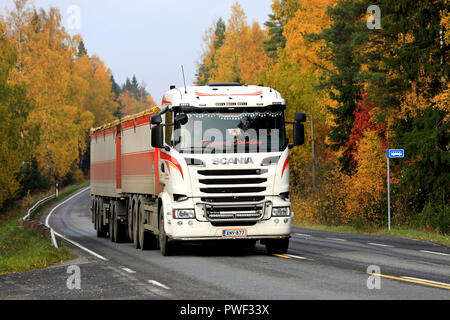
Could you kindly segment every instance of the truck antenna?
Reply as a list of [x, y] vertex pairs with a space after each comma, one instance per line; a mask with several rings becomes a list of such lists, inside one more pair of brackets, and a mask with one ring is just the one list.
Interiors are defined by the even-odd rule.
[[182, 66], [182, 70], [184, 85], [186, 95], [187, 93], [186, 84], [185, 77], [184, 68], [182, 64], [181, 68]]

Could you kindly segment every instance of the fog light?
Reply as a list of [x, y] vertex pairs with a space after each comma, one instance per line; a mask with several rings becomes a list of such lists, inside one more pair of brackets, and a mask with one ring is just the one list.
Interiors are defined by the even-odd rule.
[[193, 221], [191, 220], [189, 220], [188, 223], [191, 227], [193, 225]]
[[274, 221], [276, 225], [277, 224], [279, 223], [279, 219], [275, 219]]
[[289, 219], [286, 218], [282, 221], [286, 224], [287, 224], [289, 220]]
[[180, 226], [182, 226], [183, 222], [184, 221], [179, 221], [176, 223]]

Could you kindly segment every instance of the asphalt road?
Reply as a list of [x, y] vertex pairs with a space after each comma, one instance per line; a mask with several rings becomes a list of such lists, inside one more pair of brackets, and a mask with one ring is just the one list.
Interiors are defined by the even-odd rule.
[[[370, 235], [335, 233], [294, 228], [288, 253], [284, 255], [268, 255], [264, 246], [257, 244], [255, 251], [247, 251], [227, 246], [199, 245], [185, 245], [175, 256], [163, 257], [159, 251], [143, 251], [134, 249], [131, 243], [114, 244], [106, 238], [97, 238], [90, 219], [90, 195], [88, 189], [54, 210], [48, 222], [53, 229], [84, 248], [74, 247], [85, 261], [80, 263], [81, 289], [77, 294], [60, 284], [57, 296], [67, 298], [191, 299], [286, 300], [311, 299], [423, 299], [450, 300], [450, 247], [418, 240], [394, 237]], [[67, 277], [66, 268], [53, 277], [61, 278], [59, 282], [63, 284]], [[17, 296], [18, 289], [9, 289], [3, 280], [3, 290]], [[50, 272], [43, 277], [49, 283], [52, 276]], [[53, 297], [50, 286], [46, 297]], [[10, 278], [6, 283], [14, 283], [14, 278]], [[96, 256], [84, 249], [90, 249]], [[0, 278], [0, 293], [2, 283]]]

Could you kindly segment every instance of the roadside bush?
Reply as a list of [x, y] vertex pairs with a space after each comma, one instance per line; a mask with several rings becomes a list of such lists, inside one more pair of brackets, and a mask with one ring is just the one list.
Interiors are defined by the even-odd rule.
[[426, 229], [436, 231], [446, 235], [450, 234], [450, 206], [445, 204], [439, 203], [438, 204], [429, 202], [425, 206], [423, 210], [414, 218], [415, 227], [422, 229]]

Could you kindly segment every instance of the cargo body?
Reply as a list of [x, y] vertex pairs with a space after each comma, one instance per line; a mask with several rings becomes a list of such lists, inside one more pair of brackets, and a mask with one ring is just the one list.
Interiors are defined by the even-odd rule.
[[157, 154], [155, 149], [150, 144], [151, 138], [150, 121], [151, 115], [147, 114], [135, 115], [131, 120], [120, 122], [106, 129], [97, 131], [91, 135], [91, 193], [93, 194], [119, 198], [123, 194], [130, 194], [157, 195], [158, 183], [156, 178], [157, 168], [154, 167], [157, 162]]
[[284, 114], [285, 103], [278, 92], [271, 88], [233, 84], [213, 84], [205, 87], [191, 87], [184, 89], [171, 88], [163, 97], [161, 109], [154, 112], [146, 112], [91, 130], [91, 173], [92, 221], [99, 237], [109, 236], [112, 241], [132, 241], [135, 247], [143, 249], [159, 248], [164, 255], [173, 253], [175, 245], [187, 241], [224, 240], [238, 240], [250, 248], [259, 240], [266, 245], [269, 252], [283, 253], [287, 251], [293, 214], [289, 199], [289, 148], [303, 143], [303, 128], [304, 114], [297, 114], [294, 124], [294, 144], [289, 145], [286, 138]]

